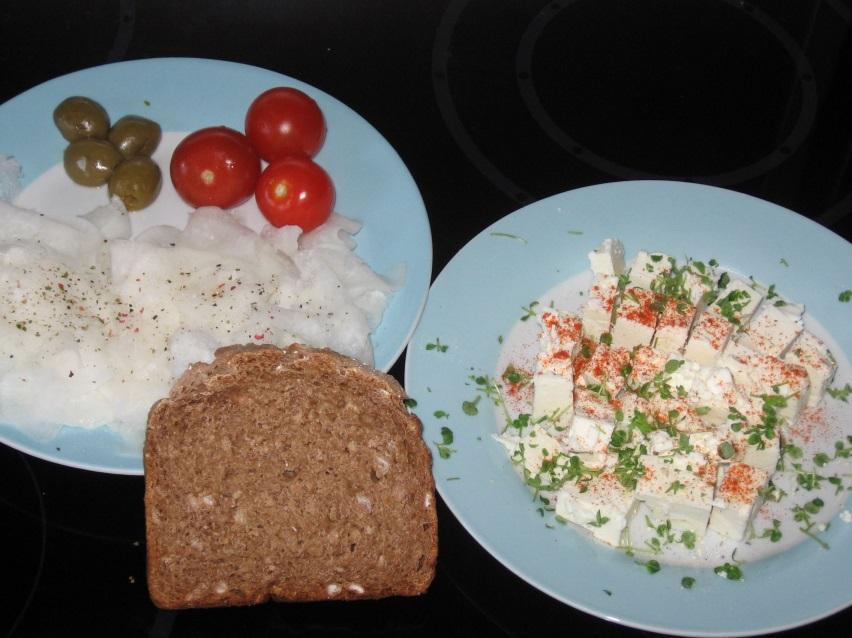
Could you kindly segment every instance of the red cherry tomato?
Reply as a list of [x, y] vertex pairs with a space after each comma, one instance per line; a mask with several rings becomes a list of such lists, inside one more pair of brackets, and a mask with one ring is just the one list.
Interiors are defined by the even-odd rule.
[[247, 111], [245, 125], [246, 134], [261, 157], [268, 162], [290, 155], [305, 155], [309, 157], [315, 156], [323, 144], [326, 133], [325, 119], [317, 103], [306, 94], [294, 88], [286, 87], [278, 87], [266, 91], [257, 97]]
[[170, 176], [177, 192], [186, 202], [195, 207], [211, 205], [229, 209], [246, 201], [253, 194], [260, 172], [260, 159], [245, 135], [227, 127], [221, 126], [202, 129], [190, 134], [180, 142], [173, 153], [170, 165]]
[[325, 222], [331, 214], [335, 199], [335, 192], [332, 181], [324, 169], [310, 159], [302, 156], [290, 156], [271, 162], [263, 172], [258, 182], [255, 195], [258, 206], [272, 226], [299, 225], [306, 233]]

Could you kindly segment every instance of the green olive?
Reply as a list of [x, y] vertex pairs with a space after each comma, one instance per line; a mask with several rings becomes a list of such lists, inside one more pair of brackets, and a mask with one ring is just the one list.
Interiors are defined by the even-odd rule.
[[124, 161], [118, 165], [109, 181], [108, 190], [110, 197], [117, 196], [122, 200], [128, 211], [139, 210], [146, 207], [153, 202], [159, 192], [162, 182], [160, 169], [154, 161], [147, 157], [135, 157]]
[[86, 186], [99, 186], [105, 184], [113, 173], [114, 168], [124, 159], [115, 147], [106, 140], [98, 139], [82, 139], [70, 143], [66, 148], [64, 154], [64, 165], [66, 172], [75, 183]]
[[110, 126], [109, 117], [105, 109], [95, 101], [85, 97], [75, 96], [64, 99], [54, 110], [53, 117], [55, 123], [63, 137], [71, 142], [82, 139], [89, 138], [106, 139]]
[[155, 122], [139, 116], [129, 115], [118, 120], [109, 131], [108, 139], [121, 153], [126, 158], [137, 156], [151, 156], [159, 144], [161, 137], [161, 127]]

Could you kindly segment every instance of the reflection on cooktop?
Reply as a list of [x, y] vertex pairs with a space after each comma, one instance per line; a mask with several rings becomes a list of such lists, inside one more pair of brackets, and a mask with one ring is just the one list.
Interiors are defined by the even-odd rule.
[[832, 225], [849, 220], [852, 209], [852, 128], [844, 114], [852, 111], [852, 94], [838, 88], [836, 78], [852, 68], [852, 51], [848, 36], [850, 12], [837, 3], [754, 4], [732, 0], [628, 3], [614, 1], [560, 0], [541, 5], [515, 5], [495, 11], [492, 3], [470, 0], [452, 1], [438, 29], [433, 54], [433, 85], [446, 127], [466, 156], [494, 185], [521, 205], [575, 185], [618, 179], [677, 179], [723, 186], [764, 197]]

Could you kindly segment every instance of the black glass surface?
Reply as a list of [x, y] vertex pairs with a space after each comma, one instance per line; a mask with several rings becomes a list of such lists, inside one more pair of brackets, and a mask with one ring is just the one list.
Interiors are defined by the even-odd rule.
[[[785, 206], [852, 239], [852, 3], [848, 0], [621, 0], [492, 1], [482, 0], [381, 1], [377, 0], [88, 0], [4, 2], [0, 8], [0, 102], [63, 73], [115, 61], [168, 56], [204, 57], [247, 63], [288, 74], [324, 90], [359, 112], [387, 138], [411, 171], [425, 201], [433, 231], [434, 276], [465, 243], [493, 221], [532, 201], [578, 187], [626, 179], [674, 179], [722, 186]], [[638, 635], [648, 633], [606, 622], [562, 604], [524, 583], [483, 550], [440, 502], [440, 555], [434, 584], [424, 597], [351, 603], [267, 604], [249, 608], [164, 612], [151, 605], [145, 584], [143, 478], [92, 473], [40, 461], [0, 444], [0, 517], [2, 589], [0, 632], [16, 636], [451, 636]], [[849, 609], [783, 635], [839, 635], [852, 626]], [[402, 382], [404, 358], [391, 371]]]

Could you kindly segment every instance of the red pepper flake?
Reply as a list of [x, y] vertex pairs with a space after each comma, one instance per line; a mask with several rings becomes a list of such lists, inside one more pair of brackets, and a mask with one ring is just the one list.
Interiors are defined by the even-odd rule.
[[691, 323], [696, 311], [695, 306], [676, 299], [672, 297], [666, 299], [664, 309], [659, 320], [659, 327], [688, 328]]
[[63, 283], [60, 282], [57, 284], [59, 288], [63, 291], [67, 290], [66, 289]]
[[738, 502], [748, 504], [753, 502], [758, 488], [762, 486], [763, 480], [756, 469], [744, 463], [731, 463], [719, 487], [719, 496], [728, 502]]
[[265, 335], [261, 333], [262, 334], [255, 334], [254, 337], [255, 340], [263, 340], [265, 337]]

